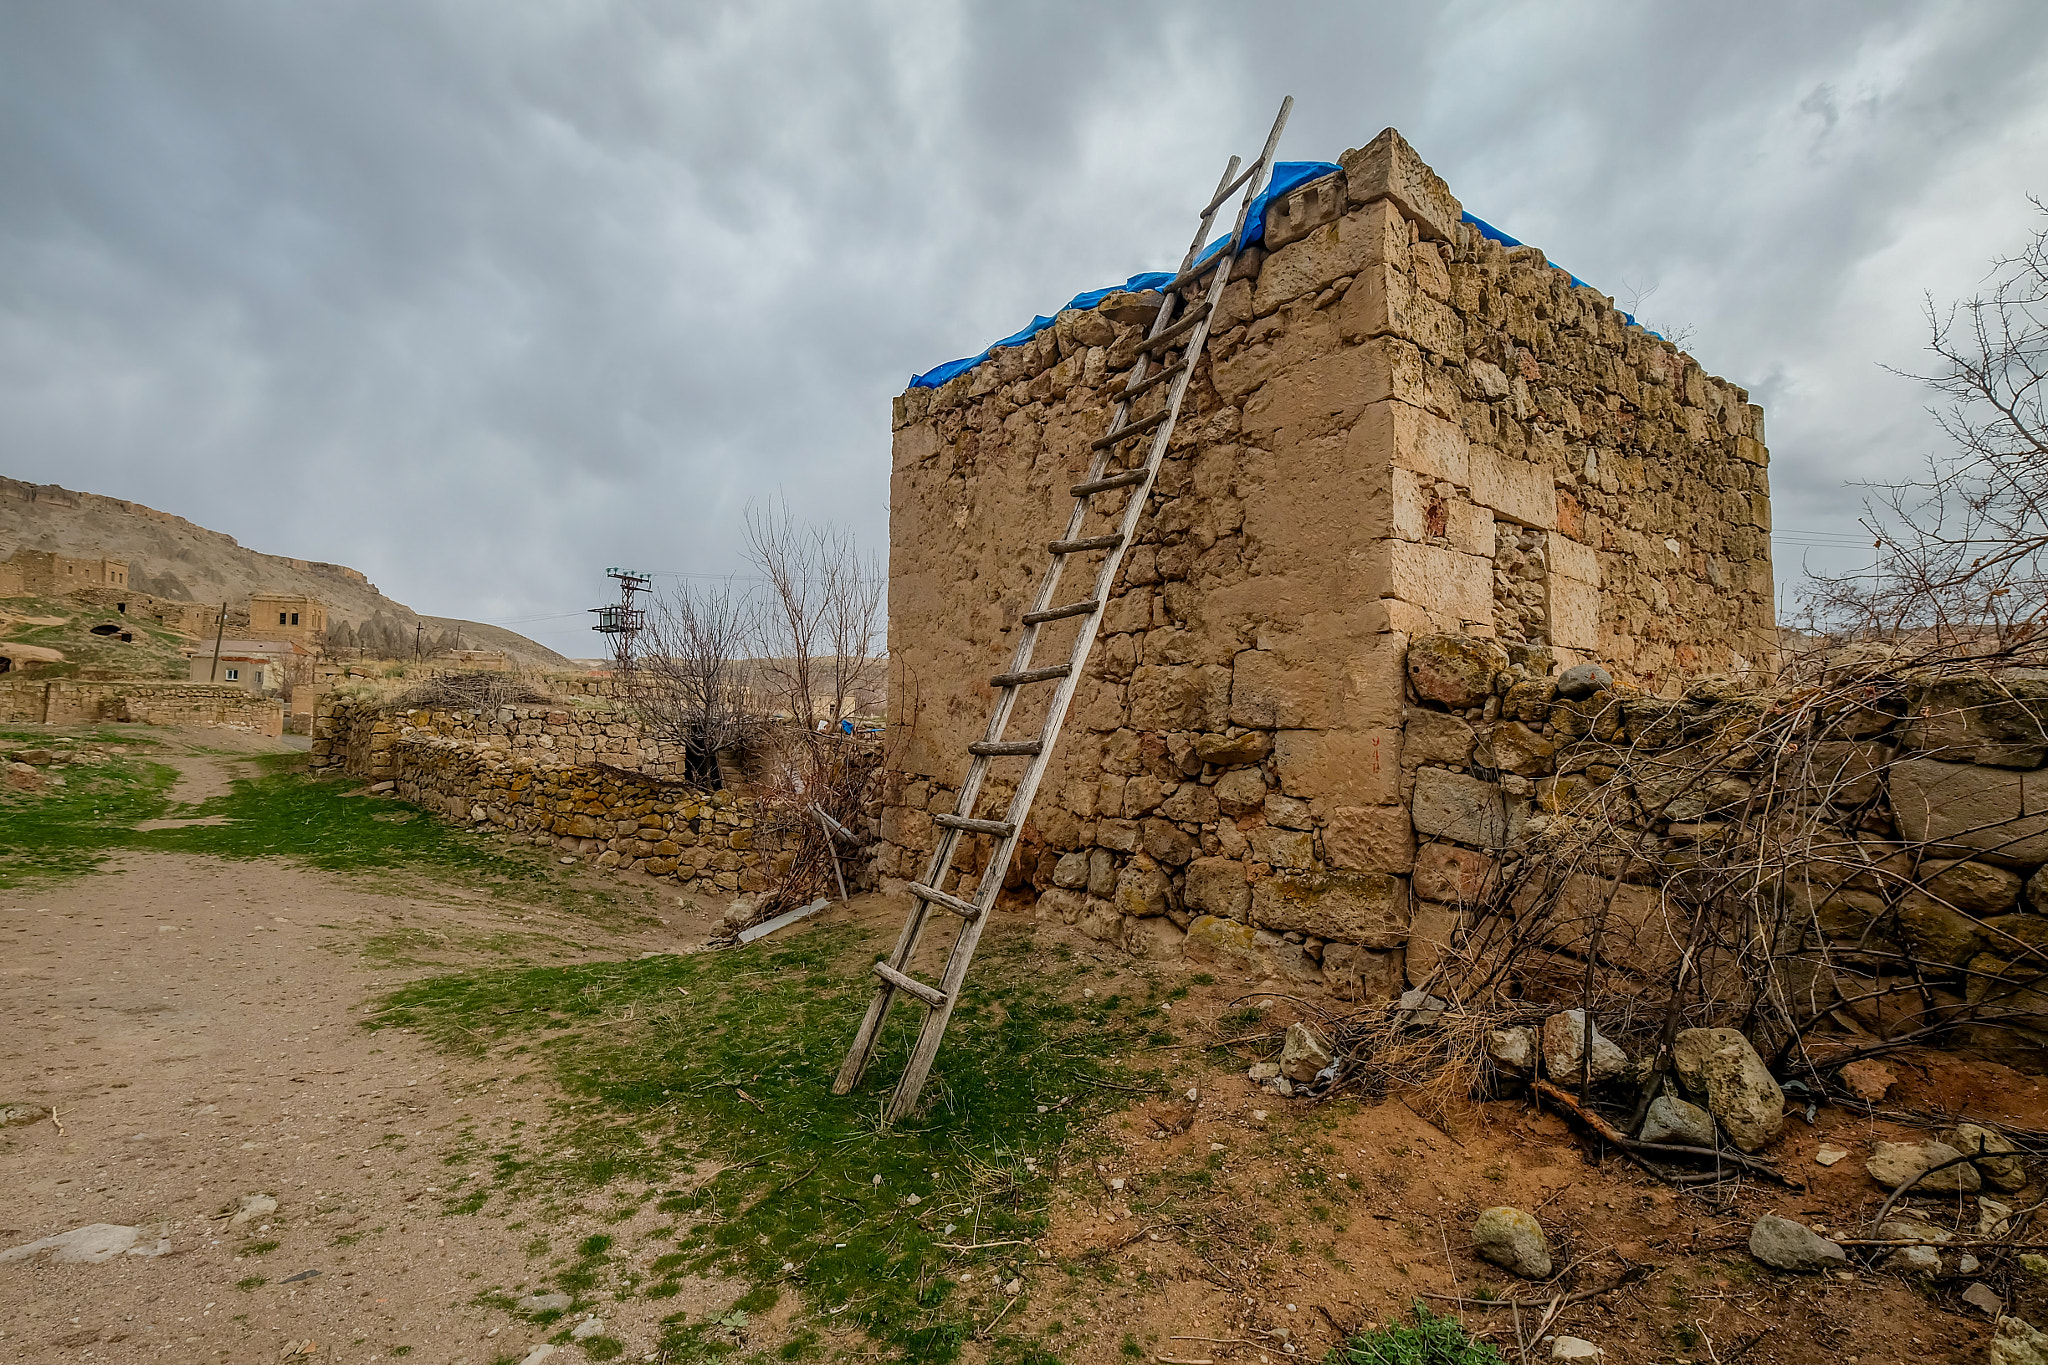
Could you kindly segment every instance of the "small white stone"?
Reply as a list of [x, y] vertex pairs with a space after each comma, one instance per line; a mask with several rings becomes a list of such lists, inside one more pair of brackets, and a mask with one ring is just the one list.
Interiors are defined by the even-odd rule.
[[1824, 1144], [1817, 1149], [1815, 1156], [1815, 1163], [1824, 1167], [1831, 1167], [1845, 1158], [1850, 1154], [1847, 1150], [1834, 1146]]

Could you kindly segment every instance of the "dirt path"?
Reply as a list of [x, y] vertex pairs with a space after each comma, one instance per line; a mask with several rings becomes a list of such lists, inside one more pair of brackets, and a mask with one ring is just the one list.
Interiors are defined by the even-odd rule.
[[[321, 1360], [379, 1360], [408, 1345], [423, 1360], [484, 1362], [523, 1354], [543, 1330], [473, 1300], [483, 1291], [522, 1292], [536, 1229], [511, 1230], [497, 1216], [441, 1217], [452, 1170], [443, 1160], [467, 1130], [484, 1143], [542, 1118], [550, 1093], [539, 1080], [455, 1063], [404, 1033], [358, 1028], [367, 997], [409, 975], [372, 956], [380, 934], [512, 933], [569, 961], [676, 947], [673, 937], [603, 935], [588, 923], [453, 901], [368, 894], [335, 877], [282, 863], [131, 853], [110, 871], [10, 901], [0, 913], [0, 1103], [31, 1102], [56, 1116], [0, 1132], [0, 1247], [102, 1223], [145, 1228], [138, 1251], [169, 1244], [165, 1255], [120, 1254], [101, 1264], [55, 1264], [45, 1257], [0, 1266], [0, 1357], [11, 1361], [276, 1359], [289, 1342], [314, 1340]], [[238, 1224], [230, 1216], [252, 1195], [276, 1200], [276, 1209]]]

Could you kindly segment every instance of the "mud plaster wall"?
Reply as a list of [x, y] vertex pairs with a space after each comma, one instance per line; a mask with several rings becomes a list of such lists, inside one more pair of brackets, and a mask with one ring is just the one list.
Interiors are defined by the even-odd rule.
[[[1625, 323], [1610, 299], [1546, 264], [1536, 248], [1502, 248], [1465, 223], [1450, 191], [1391, 130], [1271, 209], [1267, 244], [1238, 263], [1135, 545], [1111, 594], [1097, 647], [1009, 879], [1009, 897], [1148, 954], [1180, 952], [1185, 926], [1206, 914], [1347, 983], [1400, 977], [1414, 848], [1402, 778], [1403, 666], [1409, 638], [1432, 631], [1495, 637], [1543, 668], [1596, 658], [1646, 691], [1672, 690], [1694, 675], [1769, 668], [1774, 648], [1762, 412], [1671, 345]], [[884, 790], [882, 874], [915, 877], [994, 699], [986, 680], [1004, 666], [1052, 538], [1157, 300], [1116, 294], [935, 390], [912, 390], [895, 400], [890, 595], [892, 765]], [[999, 765], [976, 815], [999, 814], [1014, 767]], [[1043, 632], [1038, 660], [1063, 658], [1073, 624]], [[1043, 698], [1033, 696], [1007, 733], [1034, 734]], [[1086, 595], [1087, 565], [1071, 570], [1058, 601]]]

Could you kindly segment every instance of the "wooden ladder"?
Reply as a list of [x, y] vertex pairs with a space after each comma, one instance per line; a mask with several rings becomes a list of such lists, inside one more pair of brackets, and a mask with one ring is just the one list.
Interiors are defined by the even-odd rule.
[[[1175, 279], [1161, 291], [1163, 301], [1117, 400], [1106, 434], [1093, 442], [1088, 477], [1070, 488], [1075, 500], [1065, 532], [1046, 547], [1050, 556], [1008, 669], [990, 680], [998, 696], [983, 739], [969, 746], [970, 763], [952, 814], [935, 815], [938, 836], [923, 880], [909, 886], [914, 903], [891, 955], [872, 964], [878, 987], [832, 1088], [837, 1095], [857, 1087], [877, 1047], [889, 1008], [899, 992], [922, 1004], [928, 1013], [883, 1119], [891, 1123], [911, 1111], [920, 1096], [993, 904], [998, 896], [1098, 631], [1104, 607], [1171, 440], [1185, 393], [1241, 247], [1250, 207], [1262, 188], [1293, 101], [1285, 98], [1258, 160], [1240, 174], [1240, 157], [1231, 157]], [[911, 977], [908, 966], [934, 906], [963, 921], [938, 987]], [[1002, 820], [973, 819], [973, 811], [992, 760], [1022, 757], [1028, 761]], [[998, 841], [971, 900], [943, 890], [961, 839], [981, 835]], [[1023, 687], [1046, 682], [1057, 683], [1040, 734], [1028, 739], [1003, 738]], [[1073, 617], [1084, 618], [1066, 662], [1034, 667], [1032, 657], [1040, 625]], [[1068, 559], [1099, 553], [1102, 557], [1089, 595], [1061, 605], [1053, 604]], [[1218, 209], [1239, 188], [1243, 192], [1231, 234], [1217, 255], [1199, 261]], [[1096, 496], [1130, 489], [1113, 531], [1085, 534]], [[1111, 472], [1118, 447], [1147, 434], [1151, 438], [1141, 465]], [[1207, 297], [1176, 319], [1181, 288], [1214, 270]], [[1166, 399], [1156, 414], [1134, 421], [1130, 413], [1133, 400], [1165, 384]]]

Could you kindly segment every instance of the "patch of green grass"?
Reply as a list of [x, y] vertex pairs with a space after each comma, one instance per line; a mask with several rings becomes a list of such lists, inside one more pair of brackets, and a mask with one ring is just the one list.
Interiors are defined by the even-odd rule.
[[[300, 753], [233, 758], [248, 776], [235, 779], [228, 794], [174, 812], [180, 818], [222, 817], [225, 823], [143, 831], [134, 826], [171, 813], [167, 793], [176, 780], [176, 769], [129, 753], [97, 765], [67, 765], [60, 770], [67, 786], [38, 793], [0, 793], [0, 888], [17, 887], [32, 879], [91, 873], [112, 851], [142, 849], [244, 859], [284, 857], [332, 872], [419, 875], [547, 904], [602, 920], [632, 918], [631, 900], [614, 890], [571, 887], [547, 852], [499, 842], [399, 802], [363, 797], [359, 781], [311, 776]], [[547, 936], [510, 933], [463, 936], [459, 942], [400, 929], [371, 942], [370, 955], [391, 965], [439, 965], [429, 951], [560, 956], [576, 946]], [[50, 736], [0, 730], [0, 744], [52, 748]], [[117, 743], [131, 749], [156, 743], [119, 732], [92, 736], [90, 743]], [[397, 824], [383, 817], [395, 814], [420, 816]]]
[[235, 1287], [240, 1290], [250, 1291], [267, 1283], [267, 1278], [263, 1276], [248, 1276], [237, 1281]]
[[8, 793], [0, 799], [0, 887], [15, 888], [35, 879], [81, 875], [93, 871], [110, 852], [137, 837], [132, 826], [159, 814], [165, 806], [165, 794], [177, 778], [175, 769], [146, 761], [117, 759], [101, 765], [76, 764], [47, 770], [62, 775], [67, 786], [35, 793]]
[[1325, 1358], [1325, 1365], [1506, 1365], [1501, 1355], [1489, 1344], [1471, 1339], [1456, 1319], [1435, 1317], [1419, 1301], [1413, 1308], [1415, 1322], [1411, 1325], [1392, 1324], [1372, 1332], [1354, 1336], [1341, 1346], [1332, 1349]]
[[257, 1256], [266, 1254], [276, 1249], [281, 1243], [273, 1240], [246, 1243], [240, 1249], [240, 1254], [246, 1256]]
[[[190, 669], [183, 652], [190, 647], [186, 637], [139, 613], [119, 613], [113, 606], [88, 603], [72, 598], [30, 598], [9, 598], [7, 605], [11, 619], [0, 632], [5, 642], [57, 649], [64, 657], [61, 662], [37, 662], [27, 665], [37, 679], [77, 677], [87, 668], [115, 669], [120, 676], [164, 680], [185, 680]], [[117, 632], [106, 636], [92, 635], [93, 625], [117, 625]], [[123, 631], [133, 638], [125, 642], [118, 638]]]
[[[498, 1166], [495, 1189], [514, 1197], [557, 1198], [623, 1178], [660, 1185], [659, 1208], [678, 1218], [682, 1261], [661, 1258], [654, 1273], [665, 1278], [723, 1268], [757, 1287], [737, 1312], [763, 1312], [781, 1286], [796, 1288], [817, 1311], [838, 1311], [911, 1360], [947, 1363], [1005, 1301], [993, 1286], [1012, 1277], [1029, 1252], [1010, 1245], [1040, 1233], [1051, 1196], [1050, 1155], [1124, 1096], [1086, 1080], [1157, 1083], [1115, 1063], [1146, 1037], [1145, 1003], [1112, 993], [1073, 1001], [1073, 970], [1035, 951], [1028, 926], [996, 925], [982, 945], [971, 987], [955, 1012], [921, 1114], [884, 1131], [878, 1113], [903, 1065], [922, 1011], [894, 1010], [866, 1082], [851, 1096], [833, 1096], [829, 1087], [871, 993], [872, 943], [858, 927], [818, 927], [788, 941], [731, 951], [572, 966], [481, 970], [421, 980], [394, 991], [370, 1027], [410, 1027], [450, 1049], [468, 1051], [523, 1041], [552, 1068], [565, 1096], [554, 1130], [530, 1142], [526, 1163]], [[710, 1353], [732, 1328], [672, 1323], [661, 1345], [683, 1360]], [[562, 1278], [569, 1293], [595, 1287], [608, 1242], [601, 1233], [582, 1244], [587, 1259]], [[1000, 1336], [990, 1347], [1006, 1360], [1028, 1344]], [[707, 1180], [679, 1179], [703, 1160], [718, 1164]]]

